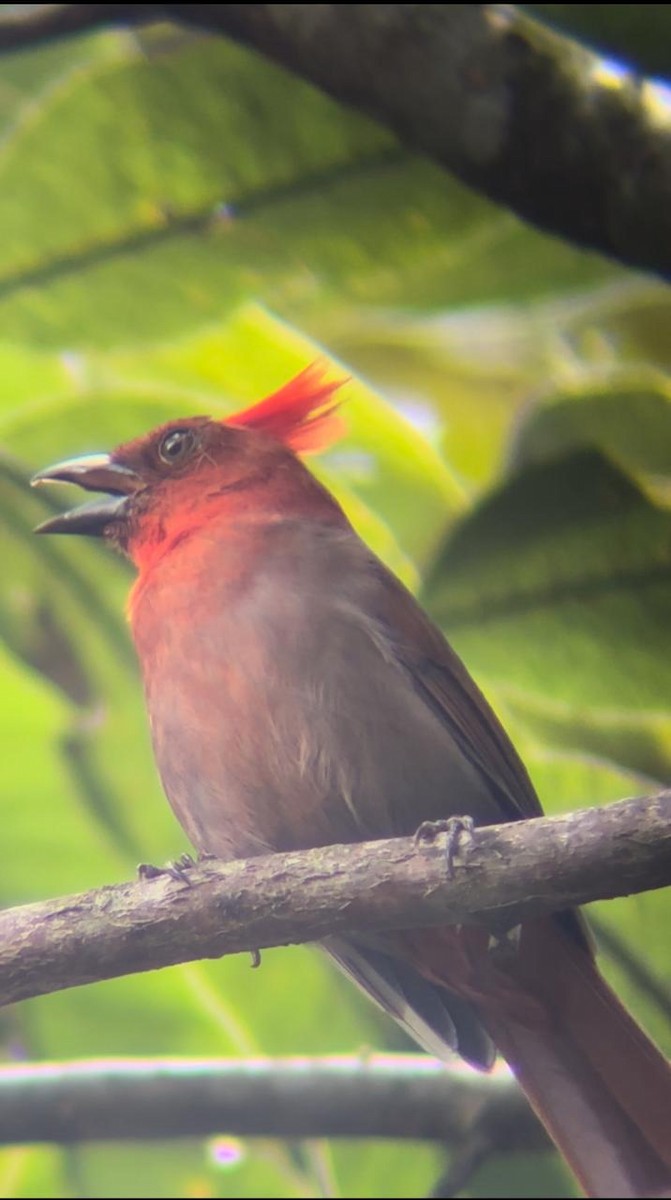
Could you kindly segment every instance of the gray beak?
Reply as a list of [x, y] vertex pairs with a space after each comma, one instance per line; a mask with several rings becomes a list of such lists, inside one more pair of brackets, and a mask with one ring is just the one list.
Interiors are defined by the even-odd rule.
[[50, 482], [74, 483], [88, 491], [103, 492], [107, 495], [47, 520], [35, 529], [36, 533], [70, 533], [101, 537], [108, 525], [123, 518], [128, 498], [141, 487], [141, 480], [133, 470], [114, 461], [108, 454], [84, 456], [61, 462], [37, 473], [30, 482], [34, 487]]

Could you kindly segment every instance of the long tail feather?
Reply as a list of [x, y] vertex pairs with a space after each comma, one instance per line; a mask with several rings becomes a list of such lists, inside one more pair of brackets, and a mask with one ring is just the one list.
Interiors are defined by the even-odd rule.
[[558, 917], [523, 923], [517, 938], [488, 949], [486, 931], [476, 926], [411, 932], [401, 936], [415, 967], [429, 980], [469, 1000], [489, 1036], [513, 1070], [543, 1124], [589, 1197], [671, 1197], [671, 1066], [628, 1013], [599, 972], [587, 942], [574, 922]]
[[518, 1006], [512, 1003], [479, 1005], [482, 1019], [498, 1048], [510, 1064], [544, 1124], [589, 1197], [671, 1196], [671, 1067], [630, 1016], [600, 974], [591, 957], [553, 922], [537, 922], [524, 931], [527, 943], [506, 969], [506, 979], [514, 980], [537, 1001], [545, 1019], [540, 1022], [517, 1019]]

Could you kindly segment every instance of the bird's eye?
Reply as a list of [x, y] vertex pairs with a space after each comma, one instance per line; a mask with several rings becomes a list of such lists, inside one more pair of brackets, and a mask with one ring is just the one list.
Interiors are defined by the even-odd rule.
[[170, 466], [177, 465], [186, 459], [194, 448], [196, 441], [195, 435], [191, 429], [176, 429], [165, 433], [158, 447], [158, 455], [162, 462]]

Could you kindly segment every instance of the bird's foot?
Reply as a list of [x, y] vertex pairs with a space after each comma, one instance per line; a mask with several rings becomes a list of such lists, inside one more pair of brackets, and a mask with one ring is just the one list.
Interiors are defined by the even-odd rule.
[[461, 847], [462, 839], [467, 842], [472, 838], [474, 827], [473, 818], [467, 815], [456, 815], [449, 818], [436, 821], [423, 821], [414, 835], [415, 844], [419, 846], [434, 843], [439, 835], [446, 834], [447, 838], [445, 850], [447, 877], [453, 879], [455, 872], [455, 866], [458, 859]]
[[[188, 873], [198, 864], [191, 854], [185, 853], [176, 860], [161, 867], [146, 863], [139, 864], [137, 868], [137, 875], [140, 880], [150, 880], [165, 875], [188, 886], [192, 886]], [[198, 862], [204, 858], [212, 856], [199, 856]]]

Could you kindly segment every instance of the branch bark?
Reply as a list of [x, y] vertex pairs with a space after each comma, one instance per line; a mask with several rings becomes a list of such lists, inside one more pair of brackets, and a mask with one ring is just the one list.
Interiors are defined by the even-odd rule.
[[419, 839], [397, 839], [268, 856], [226, 864], [205, 863], [188, 871], [189, 884], [167, 875], [8, 910], [0, 915], [0, 1005], [86, 983], [196, 959], [319, 939], [331, 934], [479, 921], [498, 932], [527, 918], [582, 903], [661, 887], [671, 883], [671, 790], [654, 796], [624, 801], [599, 809], [478, 829], [460, 839], [451, 879], [446, 858], [447, 834]]
[[493, 1074], [481, 1075], [462, 1066], [452, 1068], [420, 1054], [358, 1057], [235, 1060], [149, 1059], [21, 1065], [0, 1068], [0, 1144], [173, 1138], [222, 1134], [282, 1138], [330, 1137], [427, 1139], [461, 1145], [476, 1121], [491, 1150], [542, 1150], [551, 1145], [509, 1071], [499, 1067]]
[[138, 23], [167, 17], [237, 39], [305, 78], [340, 101], [368, 113], [396, 132], [408, 147], [428, 154], [458, 177], [542, 228], [626, 263], [668, 275], [671, 271], [671, 120], [668, 103], [653, 85], [623, 72], [618, 75], [584, 47], [537, 24], [512, 6], [461, 4], [306, 4], [62, 5], [23, 6], [25, 14], [11, 12], [0, 19], [0, 52], [110, 23]]

